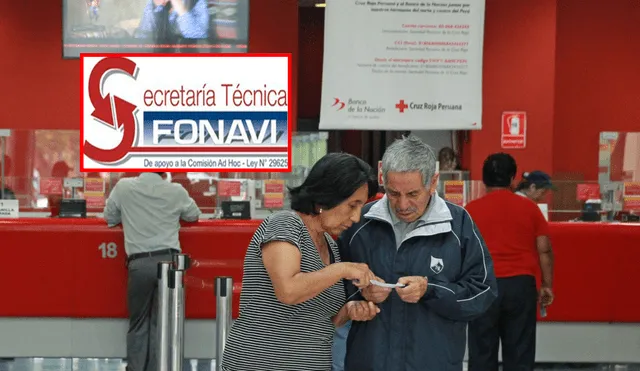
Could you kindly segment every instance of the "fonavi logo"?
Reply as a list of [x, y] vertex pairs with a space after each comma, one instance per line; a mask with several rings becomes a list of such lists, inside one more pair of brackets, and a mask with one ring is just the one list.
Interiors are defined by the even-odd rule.
[[105, 58], [99, 61], [93, 68], [90, 75], [88, 85], [88, 95], [94, 109], [91, 115], [94, 119], [93, 126], [100, 122], [114, 130], [122, 132], [122, 141], [112, 149], [103, 149], [98, 147], [86, 140], [82, 143], [85, 155], [96, 162], [105, 163], [112, 163], [117, 162], [125, 158], [132, 148], [137, 137], [136, 112], [137, 106], [112, 94], [102, 95], [104, 83], [109, 76], [115, 73], [123, 73], [135, 79], [137, 72], [136, 63], [126, 58], [117, 57], [113, 58]]
[[81, 55], [82, 83], [81, 171], [207, 171], [214, 172], [237, 171], [269, 171], [284, 172], [291, 170], [291, 128], [289, 124], [290, 55], [201, 55], [197, 54], [165, 55], [146, 54], [104, 55]]

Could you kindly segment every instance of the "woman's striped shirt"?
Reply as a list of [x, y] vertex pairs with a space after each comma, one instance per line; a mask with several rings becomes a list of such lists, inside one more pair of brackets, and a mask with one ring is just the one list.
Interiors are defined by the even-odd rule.
[[[315, 297], [297, 305], [285, 305], [276, 298], [272, 283], [262, 261], [261, 246], [272, 241], [282, 241], [287, 242], [299, 248], [301, 253], [301, 272], [306, 273], [321, 270], [325, 266], [307, 228], [298, 214], [292, 211], [280, 211], [270, 216], [263, 221], [255, 233], [250, 243], [245, 257], [239, 317], [234, 323], [230, 331], [225, 348], [222, 363], [223, 371], [331, 371], [332, 340], [335, 330], [332, 319], [345, 303], [345, 294], [343, 282], [339, 281]], [[325, 233], [334, 261], [339, 263], [340, 259], [337, 245], [329, 235]]]

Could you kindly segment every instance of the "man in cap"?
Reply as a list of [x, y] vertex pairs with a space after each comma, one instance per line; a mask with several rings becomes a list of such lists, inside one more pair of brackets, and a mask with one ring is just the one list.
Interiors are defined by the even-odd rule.
[[516, 194], [526, 197], [537, 203], [542, 202], [549, 190], [556, 190], [556, 187], [552, 184], [550, 176], [546, 172], [535, 170], [537, 171], [527, 172], [523, 173], [523, 178], [516, 188]]

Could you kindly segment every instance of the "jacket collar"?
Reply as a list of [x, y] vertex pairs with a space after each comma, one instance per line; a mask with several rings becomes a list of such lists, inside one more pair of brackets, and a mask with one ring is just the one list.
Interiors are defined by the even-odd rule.
[[[452, 227], [450, 223], [453, 219], [450, 211], [445, 201], [434, 191], [426, 211], [417, 222], [413, 231], [409, 233], [405, 239], [416, 236], [427, 236], [450, 232]], [[379, 220], [387, 223], [393, 226], [394, 222], [389, 209], [389, 205], [387, 195], [386, 195], [377, 202], [376, 202], [364, 216], [365, 218]]]

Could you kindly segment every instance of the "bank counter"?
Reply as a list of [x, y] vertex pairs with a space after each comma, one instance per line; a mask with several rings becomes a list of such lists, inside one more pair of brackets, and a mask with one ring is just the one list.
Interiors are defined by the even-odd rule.
[[[43, 318], [126, 319], [126, 270], [122, 228], [108, 228], [102, 219], [37, 219], [0, 220], [0, 279], [3, 284], [0, 317]], [[562, 324], [564, 329], [572, 324], [617, 323], [627, 329], [640, 321], [640, 281], [636, 272], [640, 259], [640, 225], [630, 224], [577, 223], [551, 223], [550, 228], [556, 263], [555, 286], [556, 299], [543, 322]], [[215, 276], [231, 276], [236, 284], [233, 299], [233, 316], [237, 318], [242, 272], [242, 262], [249, 242], [260, 221], [203, 220], [196, 223], [184, 224], [180, 234], [182, 249], [198, 263], [187, 272], [186, 314], [187, 320], [211, 320], [216, 316], [213, 284]], [[576, 336], [594, 336], [580, 332]]]

